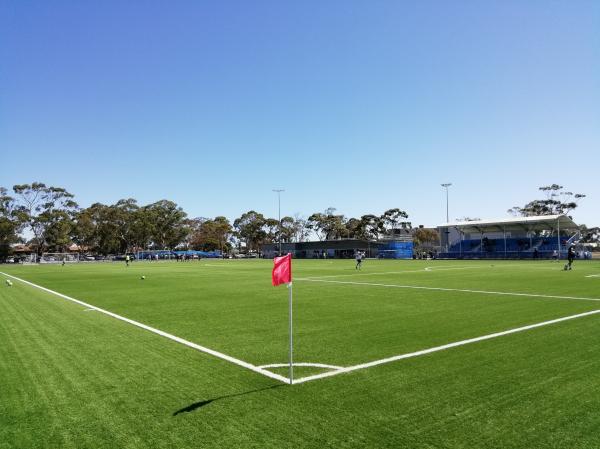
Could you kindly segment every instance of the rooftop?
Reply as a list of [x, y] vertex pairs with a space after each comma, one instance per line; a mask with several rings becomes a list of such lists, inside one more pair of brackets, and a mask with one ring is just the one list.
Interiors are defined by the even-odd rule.
[[519, 230], [534, 231], [552, 229], [560, 227], [561, 230], [576, 230], [580, 227], [567, 215], [548, 215], [544, 216], [514, 217], [491, 220], [463, 221], [458, 221], [441, 224], [437, 227], [446, 228], [450, 227], [459, 229], [464, 232], [479, 232], [482, 228], [488, 231], [495, 230], [502, 231]]

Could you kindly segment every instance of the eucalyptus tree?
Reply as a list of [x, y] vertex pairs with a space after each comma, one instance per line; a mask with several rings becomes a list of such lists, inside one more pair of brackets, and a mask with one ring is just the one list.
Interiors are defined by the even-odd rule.
[[421, 227], [413, 230], [413, 240], [416, 246], [429, 245], [436, 245], [439, 241], [439, 234], [436, 229]]
[[266, 218], [264, 224], [264, 228], [266, 235], [265, 242], [272, 243], [279, 242], [280, 234], [280, 224], [278, 220], [273, 218]]
[[335, 208], [329, 207], [322, 213], [320, 212], [314, 213], [308, 217], [307, 224], [307, 228], [313, 231], [320, 240], [329, 240], [341, 238], [345, 236], [346, 230], [344, 223], [345, 219], [343, 215], [337, 215], [333, 213], [337, 210]]
[[122, 246], [119, 234], [118, 224], [115, 218], [115, 208], [101, 203], [94, 203], [89, 207], [79, 211], [75, 217], [75, 223], [72, 234], [73, 240], [86, 250], [106, 255], [109, 254], [114, 254], [122, 252]]
[[233, 229], [228, 219], [222, 216], [218, 216], [213, 219], [200, 218], [193, 220], [193, 229], [190, 240], [190, 244], [193, 249], [207, 251], [219, 250], [223, 252], [229, 250], [231, 246], [230, 241], [232, 235]]
[[281, 241], [287, 243], [294, 241], [296, 235], [298, 231], [297, 228], [298, 224], [293, 217], [287, 216], [282, 217], [280, 227]]
[[78, 207], [73, 195], [64, 188], [49, 186], [39, 182], [12, 186], [18, 204], [16, 210], [20, 220], [28, 227], [33, 236], [33, 242], [39, 255], [47, 249], [51, 249], [59, 251], [64, 250], [69, 243], [69, 238], [73, 225], [73, 219]]
[[135, 244], [136, 238], [134, 234], [135, 229], [135, 221], [136, 213], [139, 209], [139, 207], [136, 200], [131, 198], [119, 200], [116, 204], [110, 206], [112, 218], [120, 244], [120, 252], [131, 252]]
[[587, 195], [565, 191], [563, 186], [556, 184], [539, 187], [538, 190], [544, 192], [545, 198], [531, 201], [522, 207], [516, 206], [507, 211], [516, 216], [560, 215], [569, 213], [578, 207], [579, 201], [586, 197]]
[[189, 231], [186, 221], [187, 214], [175, 202], [167, 200], [161, 200], [144, 207], [146, 214], [142, 215], [145, 223], [151, 230], [151, 237], [153, 245], [157, 249], [172, 249], [184, 242]]
[[12, 243], [16, 243], [20, 240], [19, 233], [22, 227], [22, 223], [16, 210], [17, 206], [13, 197], [9, 196], [6, 188], [0, 186], [0, 259], [5, 258], [10, 252]]
[[356, 239], [363, 238], [364, 234], [364, 225], [361, 220], [357, 218], [352, 217], [346, 220], [344, 224], [345, 230], [344, 236], [348, 238], [354, 238]]
[[307, 219], [296, 212], [293, 218], [293, 225], [291, 225], [293, 228], [293, 235], [289, 241], [302, 242], [306, 240], [310, 234], [310, 229], [308, 228]]
[[233, 225], [235, 229], [237, 237], [246, 244], [247, 250], [259, 250], [261, 245], [265, 240], [267, 236], [265, 229], [266, 220], [262, 213], [252, 210], [243, 214], [234, 221]]
[[404, 229], [402, 230], [410, 229], [412, 226], [411, 222], [407, 220], [409, 216], [407, 212], [402, 210], [398, 208], [393, 208], [385, 211], [380, 217], [382, 226], [386, 233], [394, 236], [396, 229]]
[[378, 240], [380, 235], [384, 231], [383, 224], [383, 220], [379, 217], [370, 213], [365, 215], [361, 216], [360, 220], [362, 225], [361, 228], [363, 232], [363, 238], [369, 239], [373, 239]]

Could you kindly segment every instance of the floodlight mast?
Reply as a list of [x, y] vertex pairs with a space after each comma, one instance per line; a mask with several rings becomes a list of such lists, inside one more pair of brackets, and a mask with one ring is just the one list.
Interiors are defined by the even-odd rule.
[[277, 193], [278, 199], [278, 227], [279, 229], [278, 236], [279, 256], [281, 256], [282, 252], [281, 233], [282, 229], [281, 228], [281, 209], [280, 194], [286, 190], [284, 189], [273, 189], [272, 191]]
[[[449, 195], [448, 191], [450, 186], [452, 186], [452, 183], [442, 183], [441, 186], [445, 188], [446, 192], [446, 222], [448, 225], [449, 221]], [[448, 252], [449, 248], [449, 231], [447, 227], [446, 229], [446, 252]]]
[[448, 189], [451, 185], [452, 187], [452, 183], [444, 183], [440, 185], [446, 189], [446, 222], [449, 223], [449, 198]]

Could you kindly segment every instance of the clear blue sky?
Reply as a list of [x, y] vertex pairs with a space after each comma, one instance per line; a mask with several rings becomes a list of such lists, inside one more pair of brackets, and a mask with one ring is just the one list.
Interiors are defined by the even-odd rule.
[[276, 217], [276, 196], [270, 189], [283, 187], [282, 212], [308, 214], [333, 206], [346, 215], [378, 214], [394, 206], [408, 211], [414, 224], [433, 225], [445, 220], [445, 200], [440, 183], [451, 181], [451, 218], [466, 216], [489, 218], [504, 216], [508, 208], [536, 198], [538, 186], [556, 182], [588, 196], [573, 218], [589, 225], [600, 225], [600, 2], [596, 1], [299, 1], [112, 1], [84, 2], [7, 0], [0, 7], [0, 185], [6, 186], [38, 180], [70, 189], [82, 206], [134, 196], [143, 204], [164, 198], [175, 200], [192, 216], [237, 216], [251, 208]]

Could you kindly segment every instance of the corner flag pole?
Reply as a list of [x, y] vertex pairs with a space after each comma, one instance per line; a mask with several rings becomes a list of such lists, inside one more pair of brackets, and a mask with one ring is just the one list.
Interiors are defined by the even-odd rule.
[[286, 283], [289, 291], [289, 385], [293, 384], [293, 325], [292, 302], [293, 298], [292, 289], [292, 266], [291, 259], [292, 255], [289, 253], [285, 256], [274, 257], [274, 264], [272, 272], [272, 285], [277, 286]]
[[293, 384], [293, 329], [292, 308], [292, 297], [293, 299], [292, 290], [292, 282], [288, 282], [289, 298], [289, 375], [290, 385]]

